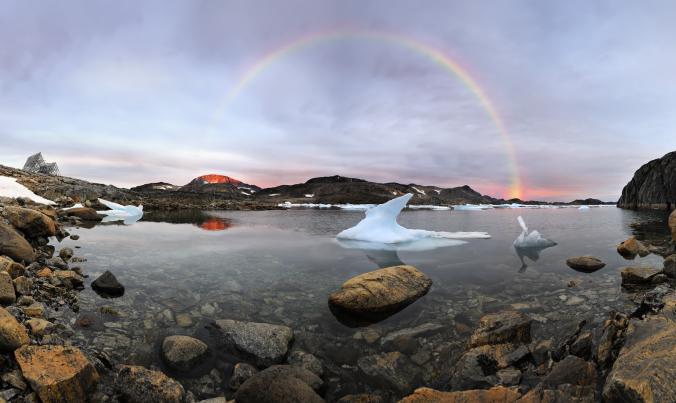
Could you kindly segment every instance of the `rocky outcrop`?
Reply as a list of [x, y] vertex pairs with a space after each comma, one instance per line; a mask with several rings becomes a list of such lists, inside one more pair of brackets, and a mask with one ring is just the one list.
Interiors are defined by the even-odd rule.
[[566, 264], [571, 268], [577, 271], [587, 273], [591, 273], [601, 269], [601, 268], [605, 267], [605, 263], [599, 259], [595, 257], [591, 256], [579, 256], [577, 257], [573, 257], [566, 260]]
[[325, 401], [316, 393], [323, 385], [323, 381], [311, 372], [297, 366], [280, 365], [270, 367], [250, 377], [240, 386], [234, 396], [234, 400], [238, 403], [294, 403], [298, 402], [321, 403]]
[[511, 403], [517, 401], [521, 395], [515, 390], [502, 386], [497, 386], [490, 389], [483, 390], [479, 389], [453, 392], [444, 392], [424, 387], [416, 389], [414, 393], [400, 400], [399, 403], [466, 403], [470, 402], [475, 403], [493, 403], [497, 402], [504, 403]]
[[363, 314], [385, 312], [398, 309], [411, 303], [427, 293], [432, 284], [432, 280], [413, 266], [401, 265], [381, 269], [356, 276], [345, 282], [338, 291], [332, 293], [329, 297], [330, 305], [352, 313]]
[[181, 371], [187, 371], [195, 367], [198, 363], [205, 355], [208, 349], [207, 345], [203, 342], [192, 337], [186, 336], [176, 335], [167, 337], [163, 340], [162, 347], [162, 357], [164, 361], [170, 368]]
[[90, 393], [95, 389], [99, 379], [97, 371], [81, 351], [75, 347], [55, 346], [24, 346], [15, 351], [15, 356], [23, 375], [44, 403], [75, 403], [87, 401]]
[[622, 286], [629, 287], [637, 285], [646, 285], [659, 282], [658, 276], [661, 274], [661, 270], [647, 267], [628, 267], [621, 270]]
[[232, 352], [241, 354], [246, 358], [252, 358], [258, 366], [263, 367], [281, 363], [286, 356], [290, 345], [293, 339], [293, 330], [286, 326], [252, 322], [245, 322], [227, 319], [215, 321], [216, 326], [221, 333], [223, 342], [226, 348]]
[[671, 210], [676, 208], [676, 151], [669, 153], [658, 159], [653, 160], [640, 167], [635, 173], [632, 179], [624, 188], [617, 205], [622, 208], [637, 209], [662, 209]]
[[182, 403], [184, 398], [185, 392], [181, 384], [159, 371], [151, 370], [141, 366], [132, 366], [124, 365], [120, 367], [115, 383], [115, 388], [127, 403]]

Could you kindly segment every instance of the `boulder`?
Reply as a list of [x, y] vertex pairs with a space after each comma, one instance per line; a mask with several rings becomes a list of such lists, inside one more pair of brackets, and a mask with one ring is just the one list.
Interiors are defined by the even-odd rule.
[[621, 273], [622, 283], [623, 286], [643, 285], [647, 284], [651, 284], [656, 276], [662, 272], [657, 269], [646, 267], [627, 267], [622, 269]]
[[497, 313], [487, 314], [480, 319], [479, 326], [472, 335], [469, 342], [469, 347], [474, 347], [491, 344], [510, 343], [531, 343], [531, 325], [533, 321], [528, 315], [517, 311], [503, 311]]
[[17, 262], [27, 262], [29, 263], [33, 261], [35, 257], [32, 246], [12, 227], [4, 223], [0, 222], [0, 255], [5, 255]]
[[268, 368], [250, 377], [240, 386], [234, 396], [234, 400], [238, 403], [294, 403], [298, 402], [319, 403], [325, 401], [316, 393], [323, 385], [323, 381], [311, 372], [299, 367], [284, 365], [277, 365]]
[[580, 386], [588, 386], [595, 385], [597, 376], [596, 368], [594, 364], [574, 355], [568, 355], [562, 360], [555, 363], [551, 371], [542, 381], [543, 386], [550, 389], [555, 388], [559, 385], [564, 384], [568, 384]]
[[550, 388], [546, 388], [540, 385], [532, 389], [517, 401], [519, 403], [566, 403], [570, 402], [581, 403], [596, 403], [602, 401], [598, 398], [595, 386], [579, 386], [568, 384], [563, 384]]
[[340, 290], [333, 292], [329, 297], [329, 303], [333, 306], [351, 312], [363, 314], [385, 312], [398, 309], [411, 303], [427, 293], [432, 284], [432, 280], [413, 266], [401, 265], [381, 269], [359, 275], [348, 280], [342, 285]]
[[642, 257], [647, 256], [650, 252], [648, 248], [641, 242], [637, 240], [634, 236], [632, 236], [618, 245], [617, 248], [618, 253], [626, 259], [634, 259], [638, 255]]
[[34, 302], [34, 303], [30, 305], [25, 307], [22, 309], [25, 315], [32, 318], [40, 318], [44, 317], [45, 311], [44, 305], [43, 304], [38, 302]]
[[12, 279], [10, 275], [6, 272], [0, 272], [0, 305], [6, 305], [13, 304], [16, 300], [16, 295]]
[[233, 352], [241, 354], [248, 358], [253, 358], [258, 366], [266, 366], [281, 363], [286, 356], [290, 345], [293, 339], [293, 333], [292, 329], [286, 326], [263, 323], [236, 321], [237, 320], [223, 319], [215, 322], [223, 337], [223, 341], [226, 348]]
[[403, 398], [399, 403], [466, 403], [470, 402], [475, 403], [493, 403], [497, 402], [504, 403], [511, 403], [517, 401], [521, 395], [515, 390], [502, 386], [497, 386], [489, 389], [481, 390], [482, 389], [451, 392], [445, 392], [439, 391], [425, 387], [416, 389], [412, 394]]
[[30, 341], [26, 328], [16, 320], [16, 318], [5, 309], [0, 306], [0, 352], [10, 352], [15, 350], [21, 346], [29, 343]]
[[207, 354], [208, 347], [205, 343], [192, 337], [186, 336], [176, 335], [167, 337], [163, 340], [162, 347], [162, 357], [164, 361], [170, 368], [181, 371], [188, 371], [198, 364], [201, 359]]
[[31, 334], [37, 337], [41, 337], [51, 332], [54, 326], [52, 323], [46, 320], [38, 318], [33, 318], [26, 321], [27, 324], [31, 330]]
[[39, 211], [26, 208], [11, 206], [6, 206], [4, 210], [4, 216], [15, 228], [19, 230], [28, 238], [46, 237], [56, 235], [56, 224], [53, 219]]
[[529, 354], [528, 349], [521, 349], [519, 345], [504, 343], [506, 344], [484, 345], [473, 348], [464, 353], [456, 363], [453, 368], [449, 385], [452, 390], [483, 389], [492, 387], [499, 383], [497, 372], [501, 369], [507, 368], [515, 362], [521, 360], [524, 356]]
[[357, 364], [358, 368], [369, 378], [375, 383], [385, 388], [395, 390], [401, 394], [406, 394], [411, 392], [421, 381], [421, 369], [412, 361], [406, 356], [399, 352], [390, 352], [387, 353], [365, 356], [358, 359]]
[[665, 258], [663, 266], [663, 270], [662, 270], [665, 275], [672, 278], [676, 278], [676, 254], [673, 254]]
[[121, 296], [124, 294], [125, 290], [124, 286], [118, 282], [117, 278], [109, 271], [107, 269], [103, 274], [94, 280], [91, 285], [92, 289], [98, 293], [103, 295], [112, 297]]
[[30, 346], [26, 345], [16, 350], [14, 354], [24, 377], [43, 403], [85, 402], [98, 384], [99, 376], [95, 368], [78, 348], [54, 345], [44, 346]]
[[151, 370], [141, 366], [120, 365], [115, 383], [115, 388], [127, 403], [182, 403], [184, 398], [185, 392], [181, 384], [157, 370]]
[[577, 257], [572, 257], [566, 260], [566, 264], [571, 268], [577, 271], [587, 273], [591, 273], [601, 269], [605, 266], [604, 262], [597, 258], [592, 256], [579, 256]]
[[87, 207], [79, 207], [77, 208], [71, 208], [67, 210], [67, 216], [72, 217], [76, 217], [81, 219], [85, 221], [102, 221], [102, 216], [98, 215], [95, 209]]
[[233, 390], [237, 390], [243, 383], [254, 375], [258, 372], [256, 368], [250, 364], [244, 363], [238, 363], [233, 367], [233, 372], [229, 381], [229, 387]]
[[24, 276], [21, 276], [14, 279], [13, 283], [16, 293], [20, 295], [31, 295], [32, 288], [33, 284], [32, 280]]

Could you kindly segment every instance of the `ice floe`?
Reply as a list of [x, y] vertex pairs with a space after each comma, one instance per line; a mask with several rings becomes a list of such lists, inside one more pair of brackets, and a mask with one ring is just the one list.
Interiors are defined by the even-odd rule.
[[97, 211], [98, 214], [105, 215], [103, 222], [123, 221], [124, 224], [132, 224], [141, 219], [143, 215], [143, 205], [136, 206], [130, 205], [126, 206], [98, 198], [99, 202], [109, 208], [111, 210], [105, 210]]
[[0, 176], [0, 196], [12, 198], [19, 198], [21, 197], [30, 199], [34, 202], [48, 205], [55, 204], [53, 201], [37, 195], [24, 186], [16, 182], [16, 178], [4, 176]]
[[513, 243], [515, 247], [523, 248], [538, 247], [540, 248], [553, 246], [557, 244], [556, 243], [544, 237], [536, 230], [534, 230], [529, 233], [528, 229], [522, 217], [518, 216], [517, 218], [518, 222], [522, 229], [522, 232]]

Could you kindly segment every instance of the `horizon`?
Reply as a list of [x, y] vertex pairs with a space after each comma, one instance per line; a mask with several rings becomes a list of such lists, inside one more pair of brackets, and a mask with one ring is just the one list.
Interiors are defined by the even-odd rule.
[[676, 6], [666, 1], [649, 8], [601, 1], [546, 4], [522, 1], [499, 4], [463, 4], [431, 3], [423, 9], [409, 1], [342, 2], [293, 0], [284, 4], [262, 1], [222, 3], [198, 2], [64, 2], [37, 6], [32, 1], [12, 2], [0, 11], [0, 36], [13, 39], [0, 43], [0, 69], [2, 164], [21, 168], [27, 156], [41, 151], [47, 161], [57, 162], [63, 175], [127, 188], [157, 181], [181, 184], [206, 173], [218, 173], [266, 188], [334, 174], [377, 182], [414, 183], [448, 188], [467, 185], [484, 195], [508, 199], [514, 194], [524, 200], [563, 201], [591, 198], [615, 202], [638, 167], [676, 148], [676, 120], [669, 107], [676, 101], [676, 84], [669, 78], [676, 67], [676, 56], [665, 51], [676, 36], [672, 22]]

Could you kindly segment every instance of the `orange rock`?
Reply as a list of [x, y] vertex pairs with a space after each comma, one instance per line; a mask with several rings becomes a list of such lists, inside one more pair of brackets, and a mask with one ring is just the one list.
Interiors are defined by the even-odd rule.
[[74, 347], [51, 345], [47, 346], [24, 346], [16, 350], [14, 354], [24, 377], [28, 381], [43, 403], [74, 403], [87, 401], [87, 396], [95, 389], [99, 379], [97, 371], [80, 350]]
[[452, 392], [443, 392], [424, 387], [416, 389], [414, 393], [400, 400], [399, 403], [492, 403], [496, 402], [503, 403], [508, 403], [515, 402], [521, 395], [512, 389], [501, 386], [497, 386], [487, 390], [478, 390], [480, 389]]
[[144, 402], [182, 403], [185, 393], [183, 387], [176, 381], [160, 371], [152, 370], [139, 366], [135, 366], [121, 365], [118, 374], [115, 384], [116, 389], [122, 396], [125, 401], [132, 402]]
[[37, 272], [37, 277], [44, 278], [50, 277], [52, 275], [52, 271], [51, 269], [47, 267], [43, 267], [40, 271]]
[[21, 346], [29, 343], [29, 337], [25, 327], [17, 321], [15, 317], [9, 313], [6, 309], [0, 307], [0, 351], [10, 352], [13, 351]]

